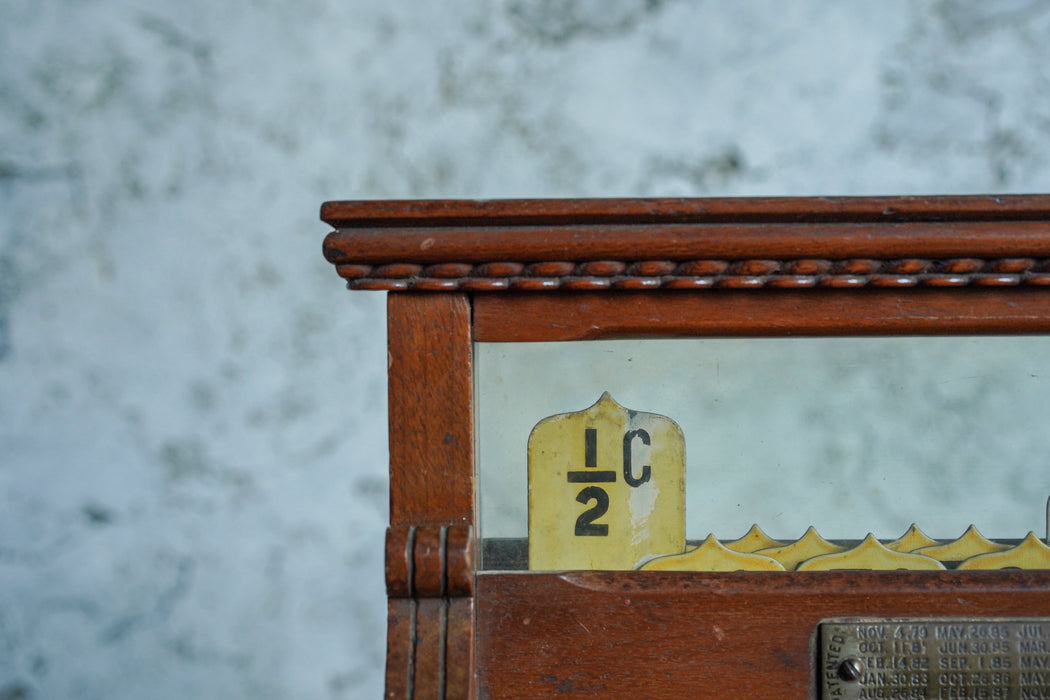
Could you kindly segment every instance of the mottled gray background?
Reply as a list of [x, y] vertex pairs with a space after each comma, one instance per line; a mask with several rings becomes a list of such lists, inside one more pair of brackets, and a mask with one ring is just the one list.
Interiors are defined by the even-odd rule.
[[320, 255], [319, 202], [339, 198], [676, 195], [880, 194], [1050, 191], [1050, 3], [1019, 0], [717, 2], [678, 0], [501, 0], [470, 2], [335, 0], [0, 0], [0, 698], [367, 698], [381, 695], [384, 623], [381, 547], [386, 505], [383, 298], [374, 294], [348, 294]]

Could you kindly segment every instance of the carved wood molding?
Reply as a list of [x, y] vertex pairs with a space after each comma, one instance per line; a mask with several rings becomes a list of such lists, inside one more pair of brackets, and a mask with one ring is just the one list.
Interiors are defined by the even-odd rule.
[[474, 674], [473, 618], [474, 610], [473, 534], [470, 525], [428, 526], [393, 526], [387, 529], [386, 550], [386, 575], [388, 594], [388, 652], [386, 696], [412, 700], [416, 698], [444, 698], [448, 700], [466, 700], [471, 697]]
[[471, 596], [473, 592], [473, 540], [472, 527], [465, 525], [446, 526], [428, 525], [424, 526], [393, 526], [388, 528], [386, 542], [386, 577], [388, 596], [394, 598], [450, 598]]
[[1025, 195], [1004, 197], [672, 199], [369, 202], [329, 202], [322, 206], [322, 219], [336, 228], [325, 238], [324, 255], [352, 289], [397, 291], [472, 292], [578, 290], [644, 290], [771, 289], [1050, 286], [1050, 195]]
[[570, 290], [591, 291], [614, 289], [637, 291], [664, 289], [695, 290], [722, 289], [764, 289], [957, 287], [983, 287], [1050, 286], [1050, 259], [1018, 258], [979, 259], [975, 258], [878, 260], [869, 258], [838, 260], [814, 259], [784, 260], [754, 259], [732, 261], [711, 259], [677, 262], [673, 260], [561, 262], [519, 263], [503, 262], [474, 265], [463, 263], [443, 263], [426, 266], [404, 262], [383, 265], [339, 264], [335, 268], [351, 290], [413, 291], [459, 291], [474, 292]]

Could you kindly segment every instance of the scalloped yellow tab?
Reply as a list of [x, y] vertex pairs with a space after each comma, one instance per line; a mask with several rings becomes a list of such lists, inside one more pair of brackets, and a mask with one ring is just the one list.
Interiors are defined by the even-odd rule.
[[902, 537], [885, 545], [889, 549], [895, 551], [908, 553], [924, 547], [938, 546], [942, 543], [929, 537], [914, 523], [913, 523]]
[[829, 542], [819, 535], [814, 527], [810, 526], [799, 540], [782, 546], [759, 550], [755, 553], [770, 557], [781, 563], [786, 570], [793, 570], [804, 561], [820, 556], [845, 551], [847, 548]]
[[855, 547], [843, 552], [816, 557], [799, 565], [796, 571], [861, 570], [895, 570], [899, 569], [920, 570], [942, 570], [946, 567], [938, 560], [917, 554], [897, 552], [889, 549], [869, 533], [861, 543]]
[[647, 571], [697, 571], [714, 572], [737, 571], [783, 571], [784, 567], [777, 560], [759, 554], [739, 552], [729, 549], [718, 542], [714, 535], [709, 535], [700, 546], [682, 554], [659, 557], [643, 564], [640, 569]]
[[734, 541], [723, 543], [726, 548], [737, 552], [750, 553], [763, 549], [776, 547], [786, 544], [768, 536], [757, 524], [753, 524], [746, 534], [739, 539]]
[[950, 561], [963, 561], [975, 556], [1009, 549], [1009, 545], [1002, 544], [991, 541], [981, 535], [974, 525], [970, 525], [961, 537], [951, 542], [935, 546], [926, 547], [918, 549], [914, 553], [928, 556], [943, 562]]
[[673, 420], [657, 414], [629, 410], [620, 405], [606, 392], [594, 405], [582, 411], [544, 418], [534, 427], [528, 441], [529, 525], [529, 569], [536, 570], [599, 569], [608, 570], [630, 570], [649, 557], [682, 553], [685, 548], [685, 448], [683, 432]]
[[962, 562], [957, 568], [967, 570], [980, 570], [1014, 568], [1021, 569], [1050, 569], [1050, 548], [1031, 531], [1018, 545], [1004, 550], [975, 556]]

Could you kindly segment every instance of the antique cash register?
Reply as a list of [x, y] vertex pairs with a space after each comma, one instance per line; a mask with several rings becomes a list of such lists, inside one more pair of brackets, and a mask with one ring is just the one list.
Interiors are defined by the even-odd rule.
[[1050, 196], [962, 197], [327, 202], [320, 215], [334, 230], [325, 238], [324, 255], [352, 290], [388, 291], [390, 520], [386, 543], [388, 606], [386, 698], [899, 698], [1013, 700], [1050, 697], [1050, 548], [1046, 545], [1050, 481]]

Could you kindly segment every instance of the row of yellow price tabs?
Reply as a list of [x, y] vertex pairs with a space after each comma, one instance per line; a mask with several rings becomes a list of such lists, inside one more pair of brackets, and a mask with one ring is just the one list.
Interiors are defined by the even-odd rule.
[[757, 525], [740, 539], [722, 543], [713, 534], [697, 546], [688, 544], [685, 535], [685, 438], [679, 426], [667, 416], [626, 409], [605, 392], [595, 404], [579, 412], [561, 414], [541, 420], [532, 431], [528, 442], [529, 498], [529, 569], [542, 570], [760, 571], [881, 570], [1050, 569], [1050, 548], [1032, 532], [1016, 543], [989, 541], [971, 525], [957, 540], [946, 542], [930, 539], [914, 524], [901, 538], [883, 543], [870, 534], [858, 543], [828, 542], [811, 527], [796, 542], [777, 541], [765, 535]]

